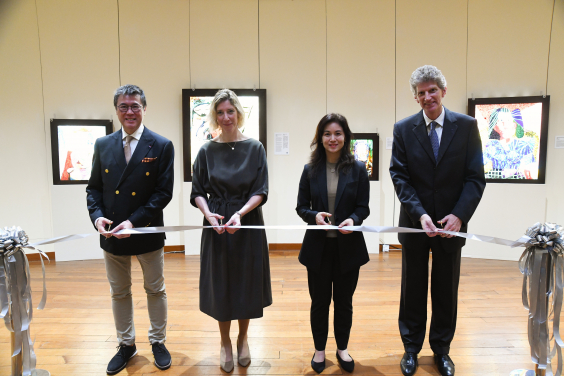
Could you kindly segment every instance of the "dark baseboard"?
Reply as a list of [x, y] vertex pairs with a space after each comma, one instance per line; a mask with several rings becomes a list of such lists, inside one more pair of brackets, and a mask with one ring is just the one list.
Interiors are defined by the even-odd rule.
[[[26, 253], [26, 255], [28, 259], [28, 261], [40, 261], [40, 254], [38, 253]], [[45, 252], [49, 258], [50, 261], [55, 261], [55, 252]]]
[[299, 251], [301, 248], [302, 243], [269, 243], [269, 251]]
[[[299, 251], [301, 248], [301, 243], [269, 243], [269, 252], [276, 252]], [[164, 253], [170, 253], [172, 252], [177, 253], [185, 253], [185, 245], [172, 245], [164, 247]], [[389, 244], [389, 252], [401, 251], [401, 244]], [[49, 256], [51, 259], [51, 254], [53, 254], [53, 260], [54, 258], [54, 252], [49, 252]], [[382, 252], [382, 243], [379, 247], [380, 252]], [[37, 257], [33, 260], [40, 260]], [[32, 261], [32, 259], [28, 257], [29, 260]]]
[[185, 246], [183, 245], [171, 245], [169, 246], [165, 246], [164, 249], [164, 253], [185, 253]]

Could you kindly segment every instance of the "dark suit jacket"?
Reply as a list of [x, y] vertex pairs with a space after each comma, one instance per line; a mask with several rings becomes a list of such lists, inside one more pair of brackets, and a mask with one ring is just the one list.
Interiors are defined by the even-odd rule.
[[[445, 108], [445, 117], [437, 161], [435, 160], [422, 111], [396, 123], [394, 127], [394, 134], [390, 171], [397, 195], [401, 203], [399, 223], [400, 227], [421, 228], [419, 220], [423, 214], [428, 214], [437, 227], [437, 222], [449, 214], [455, 214], [462, 222], [461, 232], [466, 232], [468, 223], [479, 203], [486, 183], [484, 174], [481, 142], [476, 119], [466, 115], [452, 112]], [[441, 244], [447, 250], [459, 249], [466, 243], [464, 238], [454, 237], [452, 238], [441, 238]], [[400, 242], [405, 245], [411, 245], [418, 237], [404, 233], [399, 235]]]
[[[121, 129], [107, 136], [98, 139], [95, 144], [91, 176], [86, 189], [88, 209], [92, 223], [99, 217], [104, 217], [113, 221], [112, 228], [129, 219], [134, 227], [163, 226], [163, 209], [170, 202], [173, 192], [173, 178], [174, 150], [172, 142], [145, 127], [129, 163], [125, 162]], [[121, 239], [100, 237], [100, 245], [105, 251], [118, 255], [136, 255], [158, 250], [164, 246], [165, 233], [132, 235], [128, 238]]]
[[[340, 172], [336, 196], [335, 212], [331, 220], [333, 224], [338, 225], [348, 218], [352, 218], [355, 225], [361, 225], [370, 212], [369, 207], [369, 184], [367, 172], [363, 163], [355, 161], [349, 173]], [[305, 165], [300, 181], [296, 211], [301, 218], [310, 225], [316, 225], [315, 217], [318, 212], [328, 212], [327, 178], [325, 164], [320, 170], [315, 177], [309, 178], [310, 165]], [[366, 244], [362, 232], [354, 232], [350, 234], [343, 234], [337, 233], [339, 252], [339, 258], [342, 274], [356, 267], [366, 264], [369, 260]], [[298, 260], [309, 269], [317, 272], [321, 265], [323, 251], [327, 232], [320, 230], [307, 230], [304, 238]]]

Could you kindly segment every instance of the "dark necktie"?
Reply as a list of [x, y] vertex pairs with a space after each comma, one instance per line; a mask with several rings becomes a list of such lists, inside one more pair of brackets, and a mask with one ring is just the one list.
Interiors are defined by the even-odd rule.
[[438, 160], [439, 144], [439, 140], [435, 127], [438, 124], [433, 121], [430, 124], [431, 129], [429, 135], [433, 152], [435, 159], [436, 163]]

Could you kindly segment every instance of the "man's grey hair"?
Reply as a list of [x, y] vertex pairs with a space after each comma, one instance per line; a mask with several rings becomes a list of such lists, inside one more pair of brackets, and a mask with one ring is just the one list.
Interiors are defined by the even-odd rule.
[[417, 94], [417, 86], [423, 83], [432, 81], [436, 83], [439, 88], [443, 90], [447, 87], [447, 83], [446, 79], [440, 70], [434, 66], [430, 65], [425, 65], [418, 68], [413, 72], [409, 81], [411, 88], [412, 93], [416, 96]]
[[117, 110], [117, 105], [118, 99], [120, 95], [126, 96], [130, 96], [139, 95], [143, 108], [147, 107], [146, 98], [144, 92], [141, 88], [135, 85], [127, 84], [120, 87], [115, 91], [114, 96], [114, 106]]

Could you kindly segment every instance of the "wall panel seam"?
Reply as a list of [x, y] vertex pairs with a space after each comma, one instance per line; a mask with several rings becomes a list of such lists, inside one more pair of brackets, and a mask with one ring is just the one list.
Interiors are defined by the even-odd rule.
[[551, 19], [551, 23], [549, 37], [548, 55], [547, 60], [547, 72], [546, 77], [545, 94], [548, 95], [548, 89], [549, 69], [550, 62], [551, 42], [553, 26], [553, 22], [555, 7], [555, 0], [553, 0], [553, 5]]
[[[45, 104], [44, 81], [43, 72], [42, 57], [41, 42], [39, 24], [38, 8], [37, 4], [37, 0], [34, 1], [35, 5], [36, 21], [38, 40], [38, 48], [39, 56], [40, 72], [41, 84], [42, 104], [43, 125], [44, 137], [44, 144], [45, 156], [49, 155], [49, 151], [47, 147], [47, 143], [49, 139], [47, 133]], [[51, 234], [54, 232], [52, 216], [52, 200], [49, 200], [49, 210], [51, 214], [51, 218], [50, 225]], [[51, 196], [51, 192], [50, 177], [46, 174], [47, 181], [46, 182], [47, 188], [49, 192], [49, 196]], [[45, 158], [46, 167], [46, 171], [49, 171], [49, 158]]]

